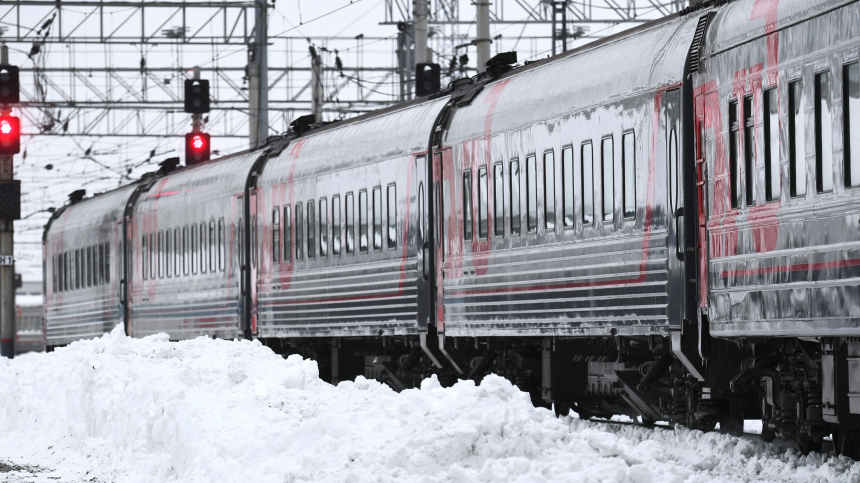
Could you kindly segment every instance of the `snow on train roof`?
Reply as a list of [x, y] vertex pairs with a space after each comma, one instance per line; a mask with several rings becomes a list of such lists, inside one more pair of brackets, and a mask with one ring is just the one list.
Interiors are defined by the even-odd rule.
[[286, 180], [290, 175], [291, 167], [295, 163], [292, 174], [294, 180], [317, 175], [323, 172], [337, 171], [348, 167], [368, 164], [405, 154], [426, 151], [435, 119], [448, 100], [447, 96], [435, 100], [407, 105], [394, 111], [360, 120], [344, 122], [295, 140], [278, 156], [268, 161], [261, 180], [266, 184]]
[[708, 28], [707, 41], [703, 50], [703, 56], [711, 55], [761, 36], [770, 31], [778, 30], [794, 24], [800, 21], [824, 13], [857, 0], [798, 0], [786, 1], [738, 0], [720, 9]]
[[686, 59], [699, 16], [695, 14], [683, 17], [667, 18], [592, 46], [588, 45], [535, 66], [527, 67], [486, 86], [468, 108], [457, 109], [446, 140], [451, 143], [485, 135], [487, 130], [498, 132], [576, 111], [585, 111], [598, 104], [681, 82]]

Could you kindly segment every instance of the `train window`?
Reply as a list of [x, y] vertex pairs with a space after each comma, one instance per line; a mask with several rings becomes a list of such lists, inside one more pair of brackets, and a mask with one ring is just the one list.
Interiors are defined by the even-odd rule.
[[359, 193], [359, 205], [358, 209], [359, 213], [359, 248], [361, 252], [367, 252], [368, 248], [368, 236], [367, 213], [367, 194], [366, 190], [361, 190]]
[[92, 248], [93, 247], [89, 246], [84, 249], [85, 257], [85, 269], [86, 287], [92, 287], [92, 263], [93, 259], [92, 254]]
[[172, 273], [171, 266], [172, 256], [171, 229], [166, 229], [164, 235], [165, 247], [164, 251], [165, 255], [164, 266], [165, 264], [165, 276], [169, 278]]
[[816, 186], [819, 193], [833, 191], [833, 167], [832, 120], [831, 116], [832, 108], [830, 78], [829, 72], [816, 73], [815, 94], [816, 101], [815, 105], [816, 163]]
[[99, 272], [101, 263], [101, 259], [99, 256], [99, 248], [102, 246], [100, 245], [94, 245], [91, 247], [92, 251], [92, 259], [93, 283], [92, 281], [93, 286], [98, 286], [101, 284], [99, 278]]
[[216, 236], [215, 220], [210, 220], [209, 225], [209, 268], [210, 272], [215, 272], [217, 267], [217, 260], [218, 250]]
[[158, 244], [156, 249], [157, 265], [158, 278], [164, 278], [164, 249], [165, 245], [164, 240], [164, 234], [162, 230], [157, 233], [157, 242]]
[[322, 197], [319, 201], [319, 230], [320, 234], [319, 238], [320, 242], [320, 257], [323, 258], [328, 256], [328, 220], [327, 199]]
[[173, 253], [174, 275], [178, 278], [181, 274], [181, 256], [182, 252], [181, 247], [180, 228], [174, 228], [173, 245]]
[[346, 252], [350, 254], [354, 253], [355, 238], [354, 221], [354, 198], [353, 193], [347, 193], [345, 196], [345, 230]]
[[189, 258], [187, 253], [188, 251], [188, 239], [189, 241], [188, 227], [184, 226], [182, 229], [182, 256], [183, 274], [188, 276], [189, 272]]
[[764, 165], [765, 173], [765, 196], [767, 202], [773, 201], [779, 199], [780, 189], [779, 146], [779, 112], [778, 91], [775, 87], [764, 91], [763, 96], [764, 108], [764, 153], [765, 161]]
[[529, 155], [526, 160], [527, 164], [526, 182], [527, 194], [527, 228], [529, 232], [534, 232], [537, 228], [537, 184], [536, 163], [536, 159], [534, 155]]
[[[730, 190], [729, 195], [731, 202], [731, 208], [738, 208], [740, 205], [739, 186], [740, 172], [739, 174], [740, 166], [738, 161], [739, 151], [739, 144], [740, 128], [738, 112], [738, 104], [735, 100], [729, 103], [730, 144], [730, 157], [729, 161], [730, 177]], [[671, 192], [674, 196], [675, 191], [672, 188]]]
[[[441, 245], [441, 221], [439, 217], [439, 206], [440, 200], [439, 196], [440, 190], [439, 183], [438, 180], [435, 184], [434, 195], [433, 193], [434, 198], [433, 215], [432, 219], [436, 220], [435, 227], [435, 240], [437, 247]], [[441, 161], [441, 157], [437, 155], [436, 159]]]
[[315, 248], [315, 208], [313, 199], [306, 202], [307, 210], [307, 256], [309, 260], [315, 258], [316, 251]]
[[478, 235], [480, 239], [488, 239], [488, 188], [487, 169], [485, 165], [479, 168], [478, 177]]
[[497, 237], [504, 237], [504, 190], [503, 165], [499, 163], [494, 166], [494, 235]]
[[[104, 251], [105, 255], [104, 262], [104, 279], [105, 283], [110, 284], [110, 243], [105, 241], [104, 246]], [[120, 245], [118, 253], [118, 258], [120, 258], [119, 256], [122, 252], [122, 246]], [[120, 266], [119, 264], [116, 266]]]
[[[445, 213], [445, 208], [449, 207], [453, 208], [453, 204], [451, 198], [451, 189], [449, 179], [442, 179], [441, 199], [439, 206], [440, 213]], [[449, 212], [449, 216], [441, 216], [442, 228], [443, 253], [449, 249], [449, 237], [451, 233], [451, 216], [456, 216], [452, 208]]]
[[58, 280], [57, 273], [57, 256], [55, 253], [52, 257], [52, 293], [57, 293], [57, 278]]
[[635, 133], [631, 131], [623, 134], [622, 141], [622, 153], [623, 162], [622, 164], [623, 198], [624, 218], [634, 218], [636, 210], [636, 178], [635, 155]]
[[292, 245], [291, 244], [291, 232], [292, 228], [291, 217], [291, 208], [289, 204], [284, 207], [284, 228], [283, 261], [286, 263], [291, 262]]
[[218, 267], [220, 271], [225, 271], [225, 256], [226, 246], [225, 227], [225, 223], [224, 218], [219, 218], [218, 223]]
[[756, 165], [755, 134], [755, 122], [753, 108], [753, 96], [745, 96], [744, 101], [744, 183], [745, 202], [747, 206], [754, 206], [754, 174]]
[[[244, 235], [244, 226], [243, 219], [239, 216], [236, 233], [237, 239], [236, 243], [237, 251], [237, 255], [240, 275], [242, 271], [245, 263], [245, 255], [244, 248], [245, 244]], [[285, 259], [288, 257], [285, 253]]]
[[68, 252], [64, 252], [62, 255], [63, 270], [61, 271], [63, 278], [63, 291], [68, 291], [70, 286], [69, 279], [70, 281], [69, 270], [69, 259]]
[[554, 178], [555, 173], [554, 162], [554, 153], [550, 151], [544, 154], [544, 212], [545, 228], [548, 230], [555, 230], [556, 211], [555, 184]]
[[332, 199], [332, 249], [333, 255], [340, 255], [341, 251], [342, 238], [341, 235], [341, 215], [340, 197], [336, 195]]
[[85, 249], [81, 248], [81, 249], [76, 250], [76, 288], [81, 289], [86, 288], [86, 270]]
[[843, 89], [844, 131], [843, 139], [844, 147], [844, 166], [846, 186], [851, 187], [860, 185], [860, 64], [854, 63], [846, 66], [845, 65], [843, 79], [844, 85]]
[[593, 153], [593, 147], [591, 141], [583, 143], [581, 149], [582, 153], [581, 157], [582, 187], [581, 194], [582, 198], [583, 220], [584, 223], [593, 223], [594, 219], [594, 179], [593, 170], [594, 166]]
[[280, 208], [276, 206], [272, 213], [272, 257], [274, 263], [279, 263], [280, 259]]
[[422, 245], [425, 240], [425, 232], [426, 228], [425, 223], [426, 218], [425, 215], [425, 196], [424, 191], [423, 182], [419, 183], [418, 198], [418, 215], [419, 245]]
[[562, 162], [563, 214], [563, 222], [564, 226], [574, 226], [574, 175], [572, 147], [565, 147], [562, 151]]
[[803, 87], [801, 79], [789, 83], [789, 111], [790, 173], [791, 197], [802, 196], [806, 194], [806, 184], [807, 172], [805, 154], [805, 149], [803, 95]]
[[601, 154], [602, 156], [602, 197], [603, 221], [612, 221], [614, 218], [614, 145], [612, 136], [602, 140]]
[[515, 159], [510, 162], [510, 186], [511, 196], [510, 200], [511, 206], [511, 234], [519, 234], [521, 231], [521, 214], [520, 209], [521, 205], [520, 198], [520, 181], [519, 164], [518, 160]]
[[105, 282], [105, 276], [104, 272], [105, 266], [105, 244], [99, 244], [97, 249], [98, 251], [98, 284], [102, 286]]
[[150, 232], [149, 237], [149, 273], [150, 279], [155, 280], [156, 275], [155, 262], [155, 251], [156, 247], [155, 240], [155, 234]]
[[190, 240], [191, 249], [190, 252], [191, 266], [191, 270], [192, 274], [198, 274], [198, 262], [199, 264], [198, 253], [197, 228], [196, 225], [191, 225], [190, 230], [191, 237]]
[[[207, 234], [206, 223], [200, 223], [199, 226], [200, 262], [199, 260], [200, 268], [200, 273], [203, 274], [207, 273], [208, 269], [209, 249], [209, 244]], [[254, 217], [254, 222], [256, 227], [256, 217]]]
[[394, 184], [388, 186], [387, 191], [387, 204], [388, 210], [387, 214], [388, 228], [388, 248], [396, 248], [397, 244], [396, 241], [397, 235], [396, 230], [397, 222], [396, 207], [397, 203], [396, 194], [396, 188]]
[[148, 277], [148, 254], [149, 256], [148, 247], [148, 235], [144, 234], [142, 238], [142, 249], [141, 251], [142, 255], [141, 259], [142, 265], [142, 279], [147, 281]]
[[302, 260], [303, 256], [304, 231], [303, 230], [303, 213], [302, 204], [298, 203], [295, 208], [295, 247], [296, 253], [295, 257], [297, 261]]
[[373, 191], [373, 248], [379, 251], [382, 247], [382, 210], [381, 187], [375, 187]]
[[471, 172], [466, 170], [463, 174], [463, 212], [464, 234], [464, 241], [473, 241], [472, 195], [472, 191]]
[[251, 261], [252, 267], [256, 267], [257, 262], [258, 250], [258, 229], [257, 218], [254, 214], [251, 221], [251, 232], [250, 247]]

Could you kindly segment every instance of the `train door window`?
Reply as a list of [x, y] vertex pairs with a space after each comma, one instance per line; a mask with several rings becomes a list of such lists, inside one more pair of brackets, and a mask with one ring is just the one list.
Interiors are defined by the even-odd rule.
[[622, 155], [623, 161], [622, 166], [623, 174], [622, 172], [623, 190], [622, 188], [624, 216], [626, 218], [634, 218], [636, 213], [636, 175], [635, 152], [635, 135], [632, 130], [623, 134], [622, 141]]
[[295, 208], [295, 247], [296, 253], [295, 257], [297, 261], [303, 260], [303, 245], [304, 241], [303, 220], [303, 213], [302, 204], [298, 203]]
[[480, 166], [478, 174], [478, 235], [480, 239], [487, 239], [489, 231], [488, 222], [488, 189], [487, 166]]
[[221, 272], [225, 270], [225, 260], [226, 244], [225, 227], [225, 223], [224, 218], [219, 218], [218, 223], [218, 239], [217, 243], [218, 247], [218, 268]]
[[315, 210], [314, 201], [310, 200], [306, 202], [307, 210], [307, 256], [309, 260], [314, 259], [316, 254], [315, 245]]
[[291, 262], [292, 245], [291, 244], [292, 227], [291, 218], [291, 208], [289, 204], [284, 207], [284, 228], [283, 232], [284, 236], [283, 251], [283, 261], [287, 263]]
[[[110, 284], [110, 243], [105, 241], [104, 246], [104, 251], [105, 255], [104, 262], [104, 279], [105, 283]], [[120, 267], [122, 249], [121, 242], [117, 253], [119, 261], [117, 266]]]
[[[740, 128], [738, 112], [738, 103], [732, 100], [729, 105], [730, 141], [730, 157], [729, 161], [730, 175], [730, 192], [731, 206], [736, 209], [740, 206], [739, 185], [740, 174], [739, 172], [740, 168], [738, 160], [739, 152], [739, 144]], [[674, 197], [675, 190], [673, 185], [670, 191]]]
[[[449, 244], [449, 237], [451, 233], [450, 229], [452, 220], [451, 218], [456, 216], [455, 211], [452, 209], [448, 211], [449, 216], [441, 215], [442, 226], [441, 228], [443, 231], [442, 235], [443, 249], [443, 255], [448, 250]], [[445, 208], [453, 208], [453, 204], [451, 198], [451, 189], [449, 179], [443, 179], [442, 184], [440, 209], [440, 213], [446, 213]], [[452, 221], [456, 224], [456, 219]]]
[[[437, 246], [441, 246], [441, 226], [440, 228], [441, 221], [439, 217], [440, 209], [439, 211], [440, 196], [439, 198], [440, 189], [438, 180], [435, 184], [434, 195], [433, 193], [434, 198], [433, 215], [432, 219], [436, 220], [436, 223], [434, 223], [435, 229], [435, 242]], [[436, 159], [441, 159], [438, 155]]]
[[169, 278], [172, 276], [172, 251], [171, 230], [167, 229], [164, 234], [165, 242], [165, 258], [164, 262], [165, 268], [165, 276]]
[[582, 196], [583, 222], [587, 224], [593, 223], [594, 219], [594, 171], [593, 148], [591, 141], [583, 143], [581, 149], [582, 153], [581, 158], [582, 185], [581, 196]]
[[555, 230], [556, 211], [555, 182], [554, 153], [551, 151], [544, 154], [544, 214], [545, 228], [548, 230]]
[[368, 248], [368, 236], [367, 213], [367, 194], [366, 190], [361, 190], [359, 193], [359, 205], [358, 209], [359, 215], [359, 246], [360, 252], [367, 252]]
[[105, 257], [105, 244], [99, 244], [98, 249], [98, 281], [99, 285], [103, 285], [105, 282], [105, 267], [107, 261]]
[[381, 187], [375, 187], [373, 191], [373, 246], [374, 250], [380, 250], [382, 247], [382, 210]]
[[526, 181], [527, 195], [527, 228], [529, 232], [534, 232], [537, 228], [537, 184], [536, 159], [534, 155], [528, 156], [526, 161], [527, 165]]
[[354, 197], [353, 193], [347, 193], [345, 196], [345, 229], [346, 253], [350, 254], [354, 253], [355, 238], [354, 217]]
[[425, 198], [423, 182], [419, 183], [418, 196], [418, 220], [419, 242], [419, 246], [423, 245], [425, 238], [425, 233], [426, 227], [425, 223], [426, 219], [425, 214]]
[[341, 254], [342, 244], [341, 213], [340, 196], [337, 195], [332, 197], [332, 249], [333, 255], [337, 256]]
[[197, 225], [191, 225], [190, 230], [191, 237], [190, 238], [190, 259], [191, 270], [192, 274], [198, 274], [198, 265], [199, 261], [198, 256]]
[[217, 268], [217, 263], [218, 249], [216, 235], [216, 228], [214, 220], [210, 220], [209, 225], [209, 268], [210, 272], [215, 272]]
[[188, 276], [189, 272], [189, 258], [187, 253], [188, 251], [188, 239], [189, 241], [188, 227], [184, 226], [182, 229], [182, 256], [183, 274]]
[[[209, 248], [206, 225], [205, 223], [200, 223], [199, 226], [200, 259], [199, 263], [200, 265], [200, 273], [203, 274], [207, 273], [208, 269]], [[256, 217], [253, 218], [256, 225]]]
[[472, 192], [471, 171], [465, 171], [463, 174], [463, 212], [464, 234], [464, 241], [473, 241]]
[[500, 162], [493, 167], [494, 183], [494, 235], [497, 237], [504, 237], [504, 189], [503, 166]]
[[387, 204], [388, 212], [387, 210], [388, 234], [388, 248], [392, 249], [397, 247], [397, 235], [396, 231], [397, 223], [396, 205], [397, 207], [396, 190], [396, 186], [393, 184], [387, 187]]
[[801, 79], [789, 83], [789, 131], [790, 153], [790, 188], [792, 197], [802, 196], [806, 194], [806, 184], [807, 172], [805, 154], [805, 127], [803, 101], [803, 87]]
[[601, 154], [602, 156], [602, 203], [603, 221], [612, 221], [614, 218], [614, 145], [612, 136], [602, 140]]
[[815, 105], [816, 165], [816, 186], [819, 193], [833, 191], [833, 167], [832, 120], [831, 116], [832, 106], [830, 72], [821, 72], [815, 75]]
[[515, 159], [510, 162], [510, 186], [511, 196], [510, 200], [511, 206], [511, 234], [519, 234], [521, 231], [521, 213], [520, 209], [521, 205], [520, 196], [520, 180], [519, 163], [517, 159]]
[[764, 91], [763, 96], [764, 108], [764, 151], [765, 161], [764, 165], [765, 171], [765, 196], [767, 202], [773, 201], [779, 199], [780, 191], [779, 143], [779, 110], [778, 91], [775, 87]]
[[173, 255], [174, 273], [177, 278], [181, 275], [181, 258], [182, 254], [181, 245], [180, 228], [174, 228], [173, 245]]
[[[253, 215], [251, 221], [251, 230], [250, 249], [251, 261], [252, 267], [256, 267], [258, 254], [258, 234], [259, 228], [257, 222], [257, 216]], [[201, 235], [202, 238], [202, 232]]]
[[245, 263], [245, 255], [244, 248], [245, 244], [244, 235], [244, 226], [243, 219], [240, 217], [238, 221], [236, 233], [237, 237], [236, 245], [238, 253], [237, 254], [240, 275]]
[[58, 280], [57, 273], [57, 256], [55, 253], [52, 257], [52, 266], [51, 264], [52, 272], [52, 293], [57, 293], [57, 278]]
[[322, 197], [319, 201], [319, 225], [320, 255], [321, 259], [327, 257], [328, 253], [328, 222], [327, 199]]
[[755, 134], [755, 121], [753, 109], [753, 96], [745, 96], [744, 101], [744, 183], [745, 202], [747, 206], [754, 206], [754, 174], [756, 165]]
[[279, 263], [280, 259], [280, 208], [276, 206], [272, 213], [272, 257], [274, 263]]
[[574, 226], [574, 179], [573, 156], [572, 147], [565, 147], [562, 151], [562, 161], [563, 217], [563, 223], [565, 227]]
[[141, 259], [142, 265], [142, 280], [148, 280], [148, 235], [144, 234], [142, 238], [142, 249], [141, 251], [142, 255]]
[[843, 83], [843, 99], [844, 159], [845, 183], [847, 187], [860, 186], [860, 64], [854, 63], [844, 67]]

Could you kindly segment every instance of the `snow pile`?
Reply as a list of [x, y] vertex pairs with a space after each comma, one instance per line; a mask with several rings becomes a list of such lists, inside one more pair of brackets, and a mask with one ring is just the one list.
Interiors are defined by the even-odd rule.
[[469, 381], [444, 390], [435, 378], [424, 381], [421, 389], [396, 393], [377, 382], [361, 379], [332, 386], [319, 379], [316, 363], [293, 355], [285, 360], [257, 342], [201, 339], [173, 343], [163, 334], [139, 340], [127, 338], [119, 327], [100, 339], [78, 342], [49, 354], [30, 354], [12, 361], [0, 360], [0, 387], [15, 389], [0, 392], [0, 462], [54, 469], [60, 481], [197, 482], [458, 481], [609, 481], [647, 483], [726, 481], [857, 481], [860, 467], [848, 459], [778, 452], [775, 446], [722, 435], [677, 429], [673, 431], [606, 425], [569, 418], [557, 420], [550, 411], [532, 408], [527, 396], [501, 377], [487, 377], [479, 388]]

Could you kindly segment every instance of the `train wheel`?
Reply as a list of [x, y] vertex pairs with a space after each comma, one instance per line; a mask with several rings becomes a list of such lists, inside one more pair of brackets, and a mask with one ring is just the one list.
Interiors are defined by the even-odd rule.
[[843, 426], [837, 426], [832, 433], [833, 439], [834, 449], [837, 454], [846, 456], [856, 460], [860, 459], [860, 431], [856, 428], [847, 428]]

